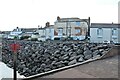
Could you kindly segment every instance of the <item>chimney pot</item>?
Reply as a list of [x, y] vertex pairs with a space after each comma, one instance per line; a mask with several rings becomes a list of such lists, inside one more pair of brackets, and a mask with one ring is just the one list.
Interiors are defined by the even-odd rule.
[[60, 18], [61, 17], [57, 16], [57, 20], [60, 20]]

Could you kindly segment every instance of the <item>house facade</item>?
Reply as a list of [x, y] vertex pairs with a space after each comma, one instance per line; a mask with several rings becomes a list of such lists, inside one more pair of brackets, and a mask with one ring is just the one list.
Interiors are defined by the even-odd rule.
[[31, 37], [34, 33], [35, 32], [37, 31], [37, 28], [21, 28], [22, 32], [22, 36], [30, 36]]
[[9, 34], [10, 34], [11, 31], [3, 31], [1, 32], [2, 38], [7, 39]]
[[16, 36], [19, 40], [21, 38], [19, 37], [26, 36], [30, 36], [31, 37], [33, 33], [38, 29], [36, 28], [20, 28], [18, 27], [12, 31], [8, 34], [6, 38], [10, 39], [14, 39]]
[[90, 18], [86, 19], [72, 18], [63, 18], [57, 17], [57, 19], [54, 23], [54, 30], [55, 32], [54, 37], [56, 38], [60, 38], [61, 39], [63, 37], [71, 37], [75, 40], [80, 40], [85, 39], [85, 38], [88, 33], [90, 21]]
[[50, 24], [51, 23], [47, 22], [45, 27], [44, 28], [40, 27], [42, 28], [37, 28], [39, 29], [35, 32], [39, 34], [38, 36], [38, 40], [40, 40], [44, 41], [49, 39], [50, 40], [54, 40], [54, 25], [50, 25]]
[[54, 40], [54, 25], [50, 25], [49, 21], [48, 23], [47, 21], [45, 28], [45, 32], [46, 40], [49, 39], [50, 40]]
[[8, 39], [14, 39], [15, 37], [20, 38], [22, 33], [22, 31], [18, 26], [17, 28], [10, 32], [9, 36], [8, 34]]
[[120, 36], [119, 38], [120, 30], [120, 24], [106, 23], [91, 23], [90, 32], [90, 42], [97, 43], [106, 43], [106, 42], [110, 43], [111, 41], [115, 43], [120, 43]]
[[35, 32], [39, 34], [38, 37], [39, 42], [41, 39], [41, 41], [45, 41], [46, 40], [45, 33], [45, 28], [37, 28], [39, 29]]

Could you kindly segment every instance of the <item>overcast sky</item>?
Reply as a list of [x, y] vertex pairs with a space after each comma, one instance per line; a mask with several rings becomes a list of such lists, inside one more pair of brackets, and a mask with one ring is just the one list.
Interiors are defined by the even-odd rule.
[[46, 22], [48, 21], [51, 23], [49, 24], [54, 24], [55, 19], [56, 21], [57, 16], [60, 16], [61, 18], [74, 17], [78, 17], [82, 19], [84, 18], [86, 19], [89, 17], [91, 17], [91, 22], [94, 23], [113, 23], [111, 22], [117, 23], [118, 21], [118, 1], [120, 0], [0, 0], [0, 32], [1, 30], [3, 31], [12, 30], [18, 26], [18, 27], [22, 28], [27, 28], [32, 27], [37, 28], [38, 24], [39, 25], [44, 27]]

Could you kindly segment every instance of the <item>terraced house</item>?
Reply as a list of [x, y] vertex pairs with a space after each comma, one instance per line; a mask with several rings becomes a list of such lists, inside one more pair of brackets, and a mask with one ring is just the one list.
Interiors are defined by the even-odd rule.
[[55, 38], [59, 38], [60, 39], [64, 37], [71, 37], [75, 40], [80, 40], [85, 39], [86, 35], [89, 35], [90, 19], [91, 18], [85, 19], [80, 19], [75, 17], [71, 18], [61, 18], [58, 16], [56, 21], [54, 23], [55, 34], [54, 35]]
[[7, 37], [9, 39], [14, 39], [16, 36], [19, 40], [22, 36], [30, 36], [31, 37], [33, 33], [38, 29], [36, 28], [23, 28], [15, 27], [17, 28], [12, 31], [11, 30]]
[[46, 41], [47, 40], [54, 40], [54, 25], [50, 25], [50, 23], [48, 21], [43, 29], [43, 27], [38, 27], [37, 31], [35, 32], [38, 33], [38, 37], [37, 35], [38, 40]]
[[12, 33], [10, 33], [8, 38], [14, 39], [13, 38], [16, 36], [20, 38], [22, 36], [30, 36], [32, 40], [33, 37], [34, 38], [38, 38], [36, 39], [44, 41], [48, 39], [53, 40], [57, 40], [55, 39], [60, 40], [65, 39], [70, 37], [71, 38], [74, 40], [83, 40], [87, 38], [88, 36], [89, 38], [90, 22], [90, 17], [87, 19], [81, 19], [76, 17], [68, 18], [60, 18], [58, 15], [56, 22], [55, 20], [54, 25], [50, 25], [50, 24], [48, 21], [45, 25], [45, 27], [41, 27], [41, 29], [38, 25], [38, 28], [18, 28], [18, 27], [12, 31], [10, 32]]
[[91, 23], [90, 32], [90, 42], [97, 43], [107, 43], [105, 42], [109, 43], [112, 42], [116, 43], [120, 43], [120, 35], [119, 37], [120, 31], [120, 24], [108, 23]]

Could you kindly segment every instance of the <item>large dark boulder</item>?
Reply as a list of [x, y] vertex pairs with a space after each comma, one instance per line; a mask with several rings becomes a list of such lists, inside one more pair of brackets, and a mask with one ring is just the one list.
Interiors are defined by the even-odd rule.
[[83, 56], [82, 58], [81, 56], [78, 60], [78, 62], [83, 62], [84, 60]]
[[77, 63], [77, 60], [75, 59], [71, 61], [68, 63], [68, 65], [72, 65]]
[[91, 50], [88, 50], [84, 51], [83, 55], [84, 53], [84, 58], [87, 59], [93, 58], [92, 57], [92, 51]]

